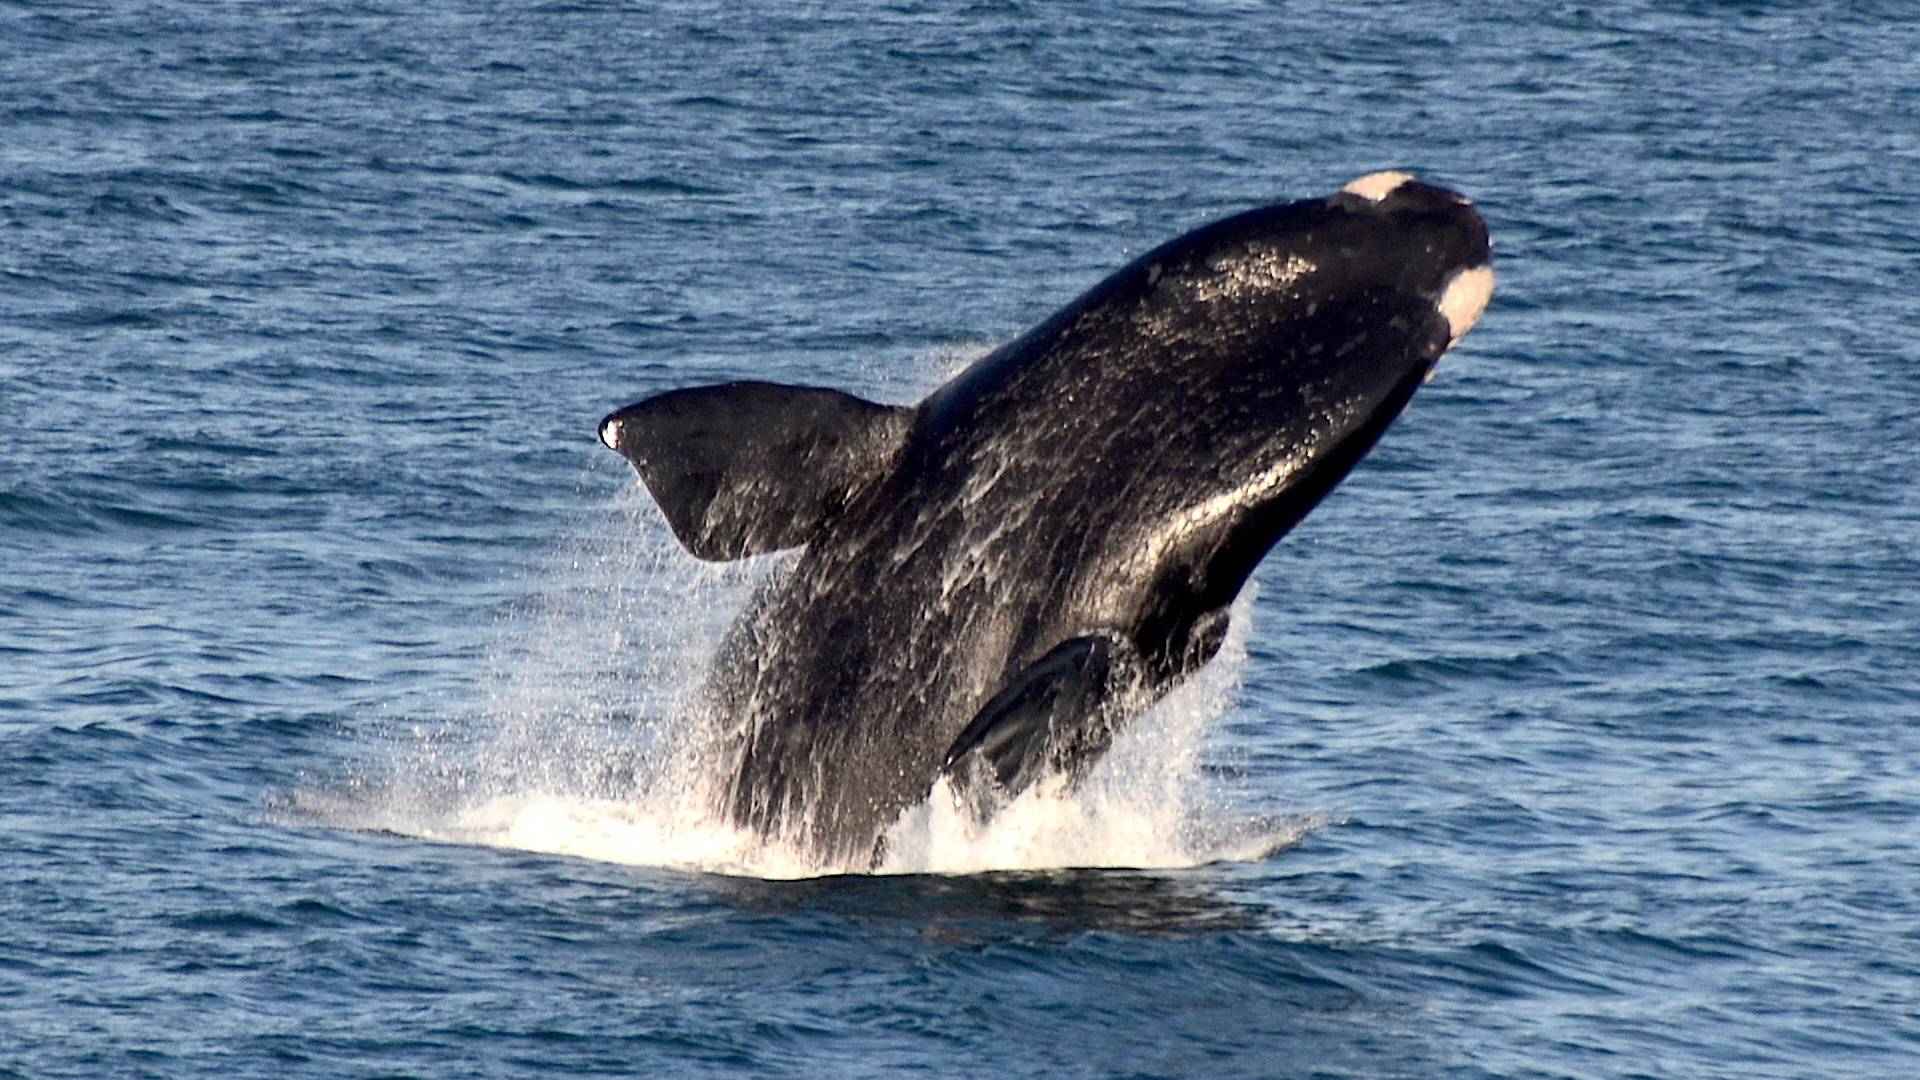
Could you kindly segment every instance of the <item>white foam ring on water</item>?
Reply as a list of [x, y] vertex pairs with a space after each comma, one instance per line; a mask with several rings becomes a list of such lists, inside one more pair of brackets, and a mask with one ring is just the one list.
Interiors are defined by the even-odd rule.
[[[637, 482], [619, 495], [620, 511], [590, 526], [539, 579], [539, 603], [503, 623], [480, 717], [401, 737], [389, 774], [349, 792], [296, 794], [296, 808], [334, 824], [443, 841], [567, 855], [610, 862], [773, 878], [867, 871], [866, 867], [819, 864], [798, 845], [753, 835], [715, 814], [726, 758], [692, 710], [695, 691], [728, 623], [776, 559], [715, 567], [682, 553]], [[1252, 599], [1243, 595], [1219, 657], [1121, 733], [1105, 759], [1071, 792], [1058, 782], [1040, 784], [977, 828], [944, 783], [888, 830], [881, 873], [950, 873], [1076, 867], [1168, 868], [1265, 857], [1318, 825], [1312, 820], [1235, 819], [1225, 782], [1201, 763], [1206, 729], [1230, 704], [1245, 658]]]

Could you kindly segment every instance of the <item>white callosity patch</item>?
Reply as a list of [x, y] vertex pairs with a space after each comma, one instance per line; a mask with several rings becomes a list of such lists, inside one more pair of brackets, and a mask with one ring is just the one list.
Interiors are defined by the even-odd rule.
[[1445, 285], [1437, 305], [1439, 312], [1447, 320], [1450, 330], [1449, 348], [1456, 344], [1475, 324], [1487, 306], [1493, 290], [1495, 278], [1491, 266], [1482, 265], [1455, 272]]
[[1377, 203], [1403, 184], [1414, 179], [1413, 173], [1389, 170], [1372, 173], [1355, 179], [1344, 186], [1343, 191]]

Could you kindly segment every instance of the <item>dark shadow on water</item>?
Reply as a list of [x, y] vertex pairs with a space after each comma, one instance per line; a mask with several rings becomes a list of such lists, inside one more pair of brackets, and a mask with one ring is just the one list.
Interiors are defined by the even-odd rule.
[[959, 927], [973, 925], [984, 931], [994, 925], [1034, 927], [1065, 934], [1100, 932], [1170, 935], [1252, 931], [1272, 924], [1272, 912], [1264, 905], [1222, 896], [1216, 882], [1201, 878], [1202, 871], [1144, 871], [1101, 869], [1065, 869], [1048, 871], [1011, 871], [966, 875], [851, 875], [788, 881], [713, 876], [704, 882], [717, 899], [753, 913], [784, 916], [804, 912], [861, 920], [899, 920]]

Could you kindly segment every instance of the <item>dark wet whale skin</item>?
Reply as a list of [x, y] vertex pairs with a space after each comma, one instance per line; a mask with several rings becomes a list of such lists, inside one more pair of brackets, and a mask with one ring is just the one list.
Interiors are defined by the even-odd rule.
[[1183, 235], [1134, 260], [1026, 334], [987, 355], [911, 409], [878, 410], [838, 452], [834, 503], [793, 564], [767, 583], [730, 633], [707, 683], [705, 708], [736, 756], [724, 810], [741, 824], [803, 844], [828, 861], [861, 863], [890, 824], [929, 793], [960, 737], [986, 704], [1065, 641], [1095, 640], [1124, 660], [1130, 691], [1106, 722], [1123, 724], [1216, 652], [1231, 603], [1262, 556], [1350, 470], [1406, 405], [1456, 335], [1437, 305], [1456, 273], [1489, 263], [1489, 239], [1478, 213], [1454, 193], [1411, 180], [1376, 199], [1350, 193], [1250, 210]]

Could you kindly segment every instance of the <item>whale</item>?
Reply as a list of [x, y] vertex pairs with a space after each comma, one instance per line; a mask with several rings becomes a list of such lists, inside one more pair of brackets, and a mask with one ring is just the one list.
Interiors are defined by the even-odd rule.
[[1141, 254], [1028, 331], [989, 352], [914, 404], [880, 404], [835, 389], [747, 380], [667, 390], [610, 413], [598, 425], [599, 440], [630, 462], [680, 544], [698, 560], [727, 561], [799, 548], [766, 575], [720, 642], [692, 706], [723, 763], [708, 798], [713, 812], [769, 841], [791, 844], [828, 866], [870, 867], [884, 856], [886, 832], [944, 782], [970, 819], [984, 823], [1036, 783], [1079, 784], [1125, 728], [1214, 657], [1223, 643], [1233, 602], [1266, 553], [1350, 473], [1486, 309], [1494, 284], [1488, 228], [1468, 198], [1400, 171], [1368, 173], [1328, 195], [1256, 207], [1197, 228]]

